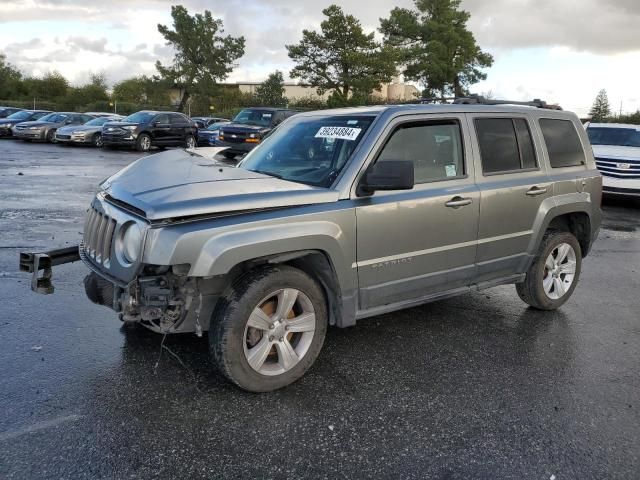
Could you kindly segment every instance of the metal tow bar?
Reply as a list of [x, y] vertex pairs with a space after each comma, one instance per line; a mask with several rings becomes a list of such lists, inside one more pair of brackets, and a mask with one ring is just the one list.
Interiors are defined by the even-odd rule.
[[[36, 293], [45, 294], [54, 294], [54, 287], [51, 281], [52, 273], [52, 267], [80, 260], [79, 247], [74, 246], [39, 253], [21, 252], [20, 257], [19, 270], [28, 273], [32, 273], [31, 289]], [[43, 270], [42, 275], [39, 277], [39, 270]]]

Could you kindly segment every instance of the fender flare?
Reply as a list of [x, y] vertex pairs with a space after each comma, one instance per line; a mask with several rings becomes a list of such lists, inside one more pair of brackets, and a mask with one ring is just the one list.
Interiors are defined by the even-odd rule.
[[247, 229], [222, 233], [207, 240], [192, 266], [189, 276], [206, 277], [225, 275], [230, 272], [232, 268], [244, 262], [273, 255], [312, 250], [324, 253], [334, 268], [339, 284], [338, 288], [343, 291], [357, 287], [357, 279], [351, 270], [351, 264], [345, 256], [344, 248], [340, 243], [344, 236], [338, 224], [322, 221], [314, 221]]

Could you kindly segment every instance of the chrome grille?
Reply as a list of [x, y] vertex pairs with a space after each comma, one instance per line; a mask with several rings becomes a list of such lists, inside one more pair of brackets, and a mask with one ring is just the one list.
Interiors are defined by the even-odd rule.
[[631, 159], [625, 160], [613, 159], [602, 157], [596, 157], [596, 165], [601, 174], [607, 176], [624, 179], [636, 179], [640, 178], [640, 160]]
[[88, 213], [85, 221], [83, 247], [85, 254], [97, 263], [108, 267], [110, 262], [111, 248], [116, 225], [116, 221], [108, 216], [101, 213], [92, 207]]

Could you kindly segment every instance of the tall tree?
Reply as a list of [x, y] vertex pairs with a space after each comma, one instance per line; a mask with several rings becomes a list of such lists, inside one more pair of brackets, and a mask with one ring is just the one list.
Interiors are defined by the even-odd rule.
[[595, 99], [589, 114], [594, 122], [598, 122], [602, 121], [611, 116], [611, 111], [606, 90], [602, 88], [598, 93]]
[[345, 14], [339, 5], [332, 5], [322, 11], [327, 18], [321, 23], [321, 32], [303, 30], [302, 40], [298, 45], [286, 45], [289, 57], [297, 64], [290, 74], [291, 78], [299, 78], [316, 88], [319, 96], [329, 91], [345, 103], [352, 94], [369, 95], [374, 89], [379, 89], [382, 83], [389, 82], [396, 72], [396, 58], [392, 49], [386, 48], [374, 40], [374, 32], [365, 33], [359, 20], [352, 15]]
[[173, 20], [173, 29], [158, 23], [158, 31], [165, 39], [168, 45], [173, 46], [175, 53], [172, 65], [168, 66], [163, 65], [158, 61], [156, 67], [162, 77], [180, 85], [185, 90], [178, 109], [183, 110], [192, 92], [196, 89], [204, 90], [212, 87], [219, 81], [225, 79], [235, 66], [234, 62], [244, 54], [245, 38], [241, 37], [223, 36], [223, 20], [213, 18], [211, 12], [206, 9], [203, 14], [190, 15], [185, 7], [180, 5], [170, 7]]
[[424, 95], [430, 97], [454, 95], [462, 96], [468, 93], [468, 86], [486, 78], [486, 74], [481, 69], [491, 67], [494, 57], [480, 49], [473, 35], [466, 27], [470, 14], [460, 8], [460, 0], [415, 0], [415, 10], [395, 7], [392, 11], [389, 18], [381, 20], [380, 30], [385, 39], [385, 44], [397, 50], [404, 66], [405, 78], [420, 82], [424, 87]]
[[262, 105], [278, 107], [287, 105], [287, 100], [284, 95], [285, 90], [284, 85], [284, 79], [281, 71], [276, 70], [276, 71], [270, 74], [267, 79], [256, 88], [255, 97], [257, 102]]
[[12, 99], [20, 93], [22, 75], [20, 71], [11, 64], [6, 61], [6, 56], [0, 53], [0, 99]]

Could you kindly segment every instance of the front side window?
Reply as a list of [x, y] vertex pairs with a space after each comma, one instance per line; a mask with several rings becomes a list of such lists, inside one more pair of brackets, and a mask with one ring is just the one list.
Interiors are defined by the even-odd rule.
[[474, 121], [480, 151], [483, 173], [487, 174], [506, 173], [536, 168], [537, 164], [532, 138], [526, 120], [521, 118], [478, 118]]
[[383, 148], [377, 161], [408, 160], [414, 162], [414, 180], [417, 184], [449, 179], [465, 175], [461, 137], [459, 124], [455, 121], [447, 121], [445, 122], [431, 122], [409, 123], [401, 126], [396, 129]]
[[346, 164], [376, 116], [362, 115], [358, 116], [344, 115], [331, 116], [319, 115], [313, 116], [295, 117], [290, 121], [279, 126], [245, 157], [238, 167], [299, 183], [329, 188]]
[[556, 168], [583, 165], [585, 159], [585, 155], [579, 138], [573, 123], [569, 120], [551, 119], [540, 119], [539, 123], [541, 128], [548, 153], [550, 162], [552, 168]]

